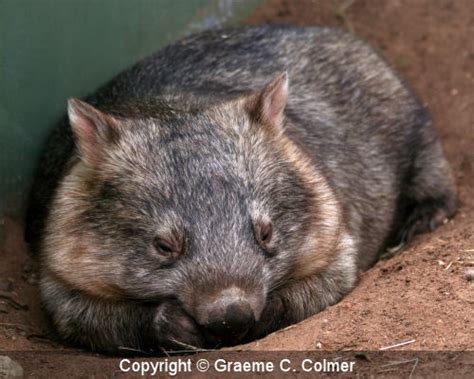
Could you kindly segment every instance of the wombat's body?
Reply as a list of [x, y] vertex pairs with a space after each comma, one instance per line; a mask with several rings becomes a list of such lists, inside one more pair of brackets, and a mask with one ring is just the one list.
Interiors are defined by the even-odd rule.
[[257, 26], [201, 33], [170, 46], [127, 70], [85, 100], [92, 105], [70, 100], [68, 117], [54, 131], [45, 150], [30, 202], [27, 237], [42, 263], [41, 288], [45, 307], [62, 337], [90, 348], [114, 352], [124, 348], [160, 350], [196, 346], [211, 346], [251, 339], [301, 320], [333, 304], [354, 287], [358, 272], [371, 266], [386, 247], [408, 240], [413, 234], [435, 228], [455, 212], [455, 195], [451, 174], [426, 110], [387, 66], [368, 46], [348, 34], [332, 29]]

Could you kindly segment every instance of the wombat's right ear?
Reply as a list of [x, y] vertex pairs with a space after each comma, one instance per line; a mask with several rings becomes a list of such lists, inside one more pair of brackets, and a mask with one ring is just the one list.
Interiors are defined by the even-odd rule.
[[280, 74], [267, 84], [264, 89], [255, 96], [251, 97], [247, 105], [251, 115], [261, 122], [278, 127], [282, 126], [284, 117], [284, 111], [288, 98], [288, 75], [286, 71]]
[[76, 138], [78, 148], [81, 159], [87, 164], [91, 166], [96, 165], [100, 158], [103, 148], [117, 137], [116, 119], [101, 112], [92, 106], [80, 100], [72, 98], [68, 100], [68, 115], [70, 124]]

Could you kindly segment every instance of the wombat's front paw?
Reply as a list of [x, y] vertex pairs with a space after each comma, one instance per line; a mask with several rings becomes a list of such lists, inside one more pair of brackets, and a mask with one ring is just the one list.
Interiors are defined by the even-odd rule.
[[417, 204], [405, 222], [404, 226], [400, 229], [399, 236], [400, 234], [399, 240], [403, 243], [407, 242], [413, 238], [417, 234], [433, 231], [438, 227], [447, 222], [454, 214], [456, 210], [456, 205], [454, 200], [445, 200], [441, 201], [429, 200], [424, 201], [424, 202]]
[[158, 307], [154, 321], [160, 349], [167, 350], [191, 350], [195, 348], [201, 348], [204, 344], [204, 339], [197, 325], [193, 319], [183, 311], [180, 306], [170, 303], [164, 303]]

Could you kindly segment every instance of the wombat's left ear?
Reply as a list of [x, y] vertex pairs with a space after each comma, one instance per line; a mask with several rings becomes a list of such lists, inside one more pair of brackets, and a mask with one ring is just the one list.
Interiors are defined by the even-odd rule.
[[281, 126], [284, 118], [284, 110], [287, 103], [288, 95], [288, 75], [286, 71], [276, 77], [261, 91], [250, 101], [250, 112], [260, 122], [277, 126]]
[[87, 164], [94, 167], [98, 162], [106, 145], [118, 138], [118, 134], [117, 121], [111, 116], [105, 114], [87, 103], [77, 99], [68, 99], [68, 111], [69, 121], [74, 134], [81, 159]]

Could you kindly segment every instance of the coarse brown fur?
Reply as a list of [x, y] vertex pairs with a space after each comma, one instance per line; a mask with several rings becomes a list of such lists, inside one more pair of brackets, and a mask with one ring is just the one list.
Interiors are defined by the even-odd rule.
[[452, 177], [427, 111], [404, 84], [369, 46], [352, 36], [333, 29], [280, 26], [257, 26], [204, 32], [175, 43], [130, 68], [83, 101], [69, 100], [68, 115], [53, 132], [42, 157], [29, 205], [27, 238], [42, 264], [41, 290], [45, 308], [62, 338], [88, 348], [115, 353], [127, 348], [155, 351], [188, 347], [214, 347], [253, 339], [303, 319], [338, 301], [356, 285], [358, 273], [370, 267], [387, 247], [406, 242], [415, 234], [434, 229], [456, 212], [456, 196]]

